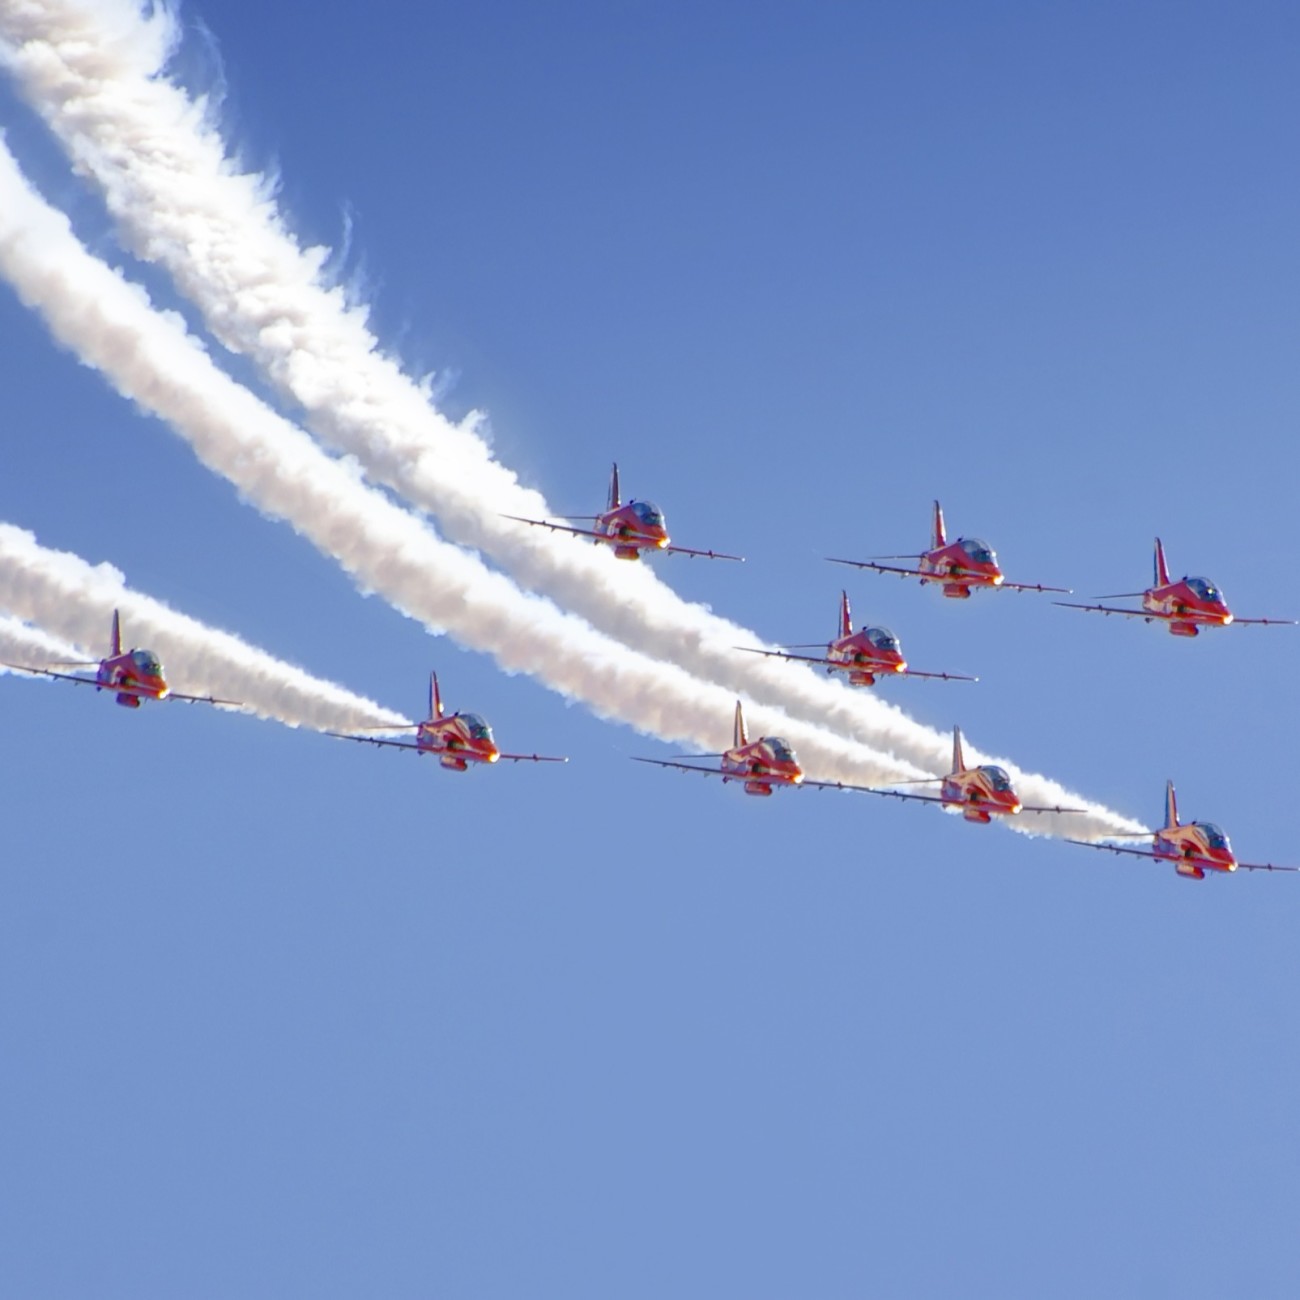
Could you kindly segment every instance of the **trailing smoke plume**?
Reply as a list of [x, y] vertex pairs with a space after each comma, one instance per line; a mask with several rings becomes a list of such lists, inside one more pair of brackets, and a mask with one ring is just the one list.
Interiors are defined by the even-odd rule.
[[317, 679], [228, 633], [213, 629], [129, 588], [118, 570], [107, 564], [91, 565], [74, 554], [42, 548], [30, 532], [0, 523], [0, 606], [76, 645], [59, 642], [10, 619], [0, 621], [0, 659], [30, 667], [46, 667], [54, 661], [101, 659], [108, 651], [112, 611], [120, 609], [125, 647], [145, 645], [161, 656], [171, 686], [184, 692], [235, 700], [259, 716], [292, 725], [331, 730], [402, 721], [399, 715], [332, 683]]
[[[0, 38], [18, 83], [84, 172], [100, 186], [133, 251], [165, 266], [223, 344], [249, 356], [306, 411], [317, 434], [358, 459], [366, 474], [434, 514], [448, 539], [486, 552], [524, 586], [545, 593], [622, 643], [749, 697], [935, 772], [945, 768], [950, 740], [868, 693], [852, 691], [802, 666], [736, 652], [736, 644], [760, 644], [752, 633], [676, 596], [644, 566], [618, 562], [606, 550], [505, 520], [503, 514], [544, 517], [547, 502], [494, 460], [472, 421], [453, 426], [381, 350], [361, 311], [349, 309], [340, 290], [323, 282], [324, 249], [302, 249], [284, 226], [265, 178], [238, 171], [203, 108], [162, 75], [178, 37], [178, 23], [166, 7], [143, 10], [135, 0], [0, 0]], [[1038, 783], [1035, 798], [1054, 804], [1065, 796]]]
[[[45, 204], [26, 183], [7, 149], [0, 148], [0, 268], [26, 304], [38, 310], [57, 339], [107, 376], [119, 392], [165, 420], [186, 438], [204, 463], [229, 479], [260, 509], [292, 525], [356, 578], [432, 630], [448, 630], [470, 647], [488, 651], [508, 670], [527, 672], [599, 712], [666, 739], [719, 750], [729, 737], [733, 695], [618, 644], [540, 598], [521, 592], [504, 576], [488, 571], [477, 558], [438, 539], [424, 523], [357, 479], [346, 466], [330, 459], [307, 437], [216, 367], [175, 316], [154, 312], [145, 293], [88, 253], [72, 233], [65, 217]], [[800, 749], [812, 776], [867, 784], [921, 774], [916, 768], [769, 709], [754, 709], [755, 727], [778, 730]]]

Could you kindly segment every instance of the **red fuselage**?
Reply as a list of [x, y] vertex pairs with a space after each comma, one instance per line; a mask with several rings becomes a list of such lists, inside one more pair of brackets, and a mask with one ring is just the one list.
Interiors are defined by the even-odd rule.
[[1021, 802], [1004, 770], [992, 765], [972, 768], [950, 774], [944, 778], [941, 793], [946, 806], [960, 808], [964, 817], [969, 821], [989, 824], [993, 815], [1016, 815], [1021, 809]]
[[897, 639], [886, 628], [864, 627], [859, 631], [840, 638], [827, 646], [827, 658], [834, 665], [826, 671], [847, 673], [851, 686], [871, 686], [877, 677], [904, 673], [907, 666]]
[[1172, 863], [1180, 875], [1195, 879], [1203, 879], [1207, 869], [1223, 872], [1231, 872], [1237, 870], [1237, 862], [1226, 837], [1218, 827], [1212, 824], [1196, 822], [1162, 829], [1153, 836], [1153, 850], [1157, 857]]
[[456, 714], [448, 717], [422, 721], [417, 727], [416, 742], [421, 754], [427, 753], [436, 756], [445, 768], [464, 772], [470, 763], [493, 763], [499, 760], [499, 752], [490, 729], [481, 718], [473, 714]]
[[1142, 596], [1142, 607], [1151, 613], [1169, 621], [1169, 630], [1173, 635], [1196, 636], [1200, 626], [1228, 626], [1234, 619], [1221, 592], [1212, 582], [1204, 578], [1188, 577], [1180, 580], [1148, 589]]
[[653, 503], [632, 500], [609, 510], [598, 517], [594, 530], [606, 544], [613, 546], [616, 558], [636, 560], [643, 550], [663, 549], [670, 544], [662, 512]]
[[803, 779], [803, 772], [791, 748], [782, 740], [776, 737], [764, 737], [727, 750], [722, 757], [721, 764], [725, 781], [742, 781], [746, 795], [770, 796], [775, 786], [797, 786]]
[[107, 658], [98, 667], [96, 679], [102, 689], [117, 691], [116, 702], [124, 707], [139, 708], [141, 698], [161, 700], [168, 696], [169, 689], [160, 661], [150, 651], [137, 649]]
[[926, 575], [921, 581], [941, 583], [945, 597], [969, 598], [972, 588], [987, 588], [1000, 586], [1005, 581], [994, 552], [987, 544], [977, 539], [962, 538], [926, 552], [920, 559], [919, 568]]

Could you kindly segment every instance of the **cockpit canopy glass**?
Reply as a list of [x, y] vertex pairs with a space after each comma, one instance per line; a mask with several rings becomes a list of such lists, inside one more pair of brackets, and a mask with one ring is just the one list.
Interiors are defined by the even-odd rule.
[[1186, 580], [1189, 588], [1199, 599], [1212, 603], [1223, 603], [1223, 596], [1211, 581], [1200, 577], [1191, 577]]
[[1009, 792], [1012, 788], [1009, 776], [1005, 770], [997, 766], [987, 766], [983, 769], [995, 791]]
[[467, 713], [461, 715], [461, 720], [465, 725], [472, 739], [482, 741], [492, 741], [493, 737], [491, 729], [481, 716]]
[[151, 676], [162, 676], [161, 664], [157, 656], [148, 650], [134, 650], [131, 654], [131, 658], [138, 671]]
[[976, 538], [962, 538], [959, 543], [961, 547], [970, 558], [978, 563], [991, 564], [996, 564], [996, 557], [991, 547], [985, 542]]
[[864, 629], [869, 643], [879, 650], [897, 652], [900, 648], [898, 639], [889, 629], [881, 627], [869, 627]]
[[631, 507], [634, 514], [640, 523], [647, 527], [664, 527], [664, 516], [658, 507], [649, 501], [632, 501]]
[[1227, 836], [1216, 824], [1200, 822], [1197, 825], [1204, 836], [1209, 847], [1216, 850], [1231, 851]]
[[766, 737], [767, 743], [770, 748], [775, 759], [780, 762], [792, 764], [796, 762], [794, 751], [783, 739], [775, 737]]

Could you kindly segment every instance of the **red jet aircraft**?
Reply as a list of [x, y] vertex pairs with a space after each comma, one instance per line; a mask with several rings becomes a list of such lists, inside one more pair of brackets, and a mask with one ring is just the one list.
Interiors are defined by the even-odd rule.
[[[724, 782], [737, 781], [742, 783], [746, 794], [768, 798], [777, 786], [797, 786], [805, 783], [804, 775], [793, 750], [786, 741], [778, 737], [766, 736], [753, 741], [748, 739], [741, 703], [737, 700], [734, 721], [733, 746], [721, 754], [692, 756], [704, 758], [713, 757], [721, 760], [719, 767], [707, 767], [681, 761], [640, 758], [634, 760], [686, 771], [720, 776]], [[815, 786], [823, 783], [809, 782]]]
[[563, 518], [593, 522], [594, 528], [580, 528], [552, 522], [508, 515], [504, 516], [518, 522], [587, 537], [612, 547], [617, 558], [627, 560], [637, 560], [643, 551], [664, 551], [708, 558], [743, 562], [743, 557], [720, 553], [710, 550], [697, 550], [671, 545], [662, 511], [651, 502], [634, 500], [623, 503], [620, 497], [618, 468], [616, 462], [613, 466], [606, 511], [598, 516], [567, 516]]
[[[960, 727], [954, 727], [952, 771], [945, 777], [929, 779], [942, 783], [940, 795], [926, 795], [881, 788], [870, 788], [863, 791], [903, 799], [939, 803], [945, 807], [959, 809], [967, 820], [988, 825], [994, 815], [1009, 816], [1023, 812], [1042, 813], [1082, 813], [1087, 810], [1053, 806], [1024, 805], [1015, 790], [1006, 771], [997, 765], [982, 765], [968, 769], [964, 763]], [[923, 784], [919, 781], [902, 784]]]
[[183, 701], [238, 707], [238, 702], [185, 694], [174, 691], [168, 686], [161, 663], [153, 652], [145, 649], [132, 649], [123, 653], [119, 614], [116, 609], [113, 614], [110, 655], [101, 661], [77, 661], [57, 664], [61, 667], [96, 667], [97, 672], [94, 678], [54, 671], [50, 668], [19, 665], [5, 665], [18, 670], [115, 692], [117, 705], [138, 709], [142, 699]]
[[1158, 537], [1155, 541], [1154, 585], [1142, 592], [1112, 594], [1098, 599], [1141, 597], [1143, 609], [1139, 610], [1066, 602], [1054, 602], [1061, 606], [1097, 612], [1143, 618], [1147, 622], [1164, 621], [1173, 636], [1196, 637], [1201, 626], [1218, 627], [1235, 623], [1241, 625], [1295, 625], [1295, 620], [1237, 618], [1231, 613], [1221, 592], [1210, 580], [1200, 577], [1184, 577], [1176, 582], [1171, 581], [1161, 541]]
[[1118, 854], [1126, 854], [1172, 863], [1180, 876], [1198, 880], [1204, 879], [1206, 870], [1229, 873], [1239, 869], [1296, 872], [1300, 868], [1238, 862], [1233, 853], [1227, 837], [1217, 825], [1207, 822], [1179, 823], [1174, 785], [1170, 780], [1167, 784], [1164, 826], [1158, 830], [1139, 833], [1152, 835], [1152, 850], [1132, 848], [1107, 843], [1073, 840], [1069, 842]]
[[502, 753], [497, 747], [490, 727], [479, 715], [470, 713], [444, 714], [437, 676], [434, 672], [430, 679], [429, 717], [421, 723], [378, 725], [370, 730], [415, 730], [415, 739], [410, 741], [342, 733], [327, 733], [338, 738], [436, 756], [444, 768], [464, 772], [471, 763], [494, 763], [498, 761], [568, 762], [567, 757], [550, 757], [533, 754]]
[[[923, 553], [877, 557], [872, 562], [830, 558], [834, 562], [886, 573], [918, 577], [922, 583], [940, 584], [945, 597], [968, 599], [973, 588], [1003, 588], [1025, 591], [1070, 593], [1070, 589], [1057, 588], [1038, 584], [1013, 583], [1005, 580], [993, 550], [982, 540], [964, 537], [948, 543], [941, 505], [935, 500], [931, 549]], [[916, 568], [892, 566], [876, 562], [884, 559], [912, 559], [920, 561]]]
[[[824, 666], [828, 674], [844, 672], [852, 686], [872, 686], [878, 677], [903, 675], [914, 677], [977, 682], [975, 677], [949, 673], [922, 672], [908, 667], [896, 636], [886, 628], [865, 625], [855, 634], [852, 629], [850, 604], [846, 592], [842, 591], [838, 638], [824, 645], [825, 657], [764, 650], [751, 647], [736, 647], [751, 653]], [[787, 645], [786, 650], [822, 648], [824, 643]]]

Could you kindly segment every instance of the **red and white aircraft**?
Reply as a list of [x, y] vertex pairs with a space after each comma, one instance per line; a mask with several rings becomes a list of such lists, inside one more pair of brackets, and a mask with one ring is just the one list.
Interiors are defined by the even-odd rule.
[[574, 527], [564, 524], [509, 515], [505, 517], [522, 523], [591, 538], [598, 542], [612, 547], [618, 559], [637, 560], [643, 551], [662, 551], [709, 558], [743, 562], [743, 557], [706, 550], [697, 550], [671, 545], [662, 511], [650, 501], [629, 500], [621, 502], [618, 469], [616, 462], [613, 466], [606, 510], [598, 516], [563, 516], [567, 519], [593, 522], [591, 528]]
[[665, 760], [637, 757], [636, 761], [692, 772], [721, 777], [724, 782], [740, 781], [747, 795], [769, 797], [776, 787], [807, 784], [817, 786], [825, 783], [806, 782], [803, 771], [790, 745], [780, 737], [767, 736], [751, 741], [748, 737], [741, 703], [737, 700], [734, 719], [733, 746], [720, 754], [705, 754], [692, 757], [720, 759], [720, 767], [708, 767], [676, 760]]
[[[838, 637], [829, 643], [794, 644], [779, 652], [749, 647], [736, 647], [751, 653], [824, 666], [827, 673], [846, 672], [851, 686], [872, 686], [879, 677], [900, 676], [977, 682], [975, 677], [950, 673], [923, 672], [909, 668], [902, 654], [899, 640], [888, 628], [864, 625], [856, 634], [852, 629], [850, 605], [846, 592], [842, 591]], [[787, 653], [786, 650], [821, 648], [824, 644], [825, 657]]]
[[1220, 627], [1235, 623], [1241, 625], [1295, 625], [1295, 620], [1259, 618], [1242, 620], [1232, 614], [1221, 591], [1208, 579], [1201, 577], [1184, 577], [1176, 582], [1171, 581], [1162, 544], [1159, 538], [1155, 539], [1154, 585], [1142, 592], [1117, 593], [1097, 599], [1141, 597], [1142, 610], [1067, 602], [1054, 602], [1061, 606], [1097, 612], [1143, 618], [1147, 622], [1164, 621], [1173, 636], [1197, 637], [1200, 627]]
[[[927, 795], [882, 788], [861, 789], [866, 792], [902, 799], [938, 803], [947, 808], [959, 809], [968, 821], [989, 824], [993, 816], [1012, 816], [1022, 812], [1039, 813], [1082, 813], [1087, 810], [1054, 806], [1023, 805], [1003, 767], [987, 764], [968, 769], [964, 762], [960, 727], [954, 727], [952, 770], [947, 776], [929, 779], [942, 784], [939, 795]], [[927, 782], [917, 781], [900, 784], [922, 784]]]
[[56, 667], [96, 667], [95, 678], [58, 672], [52, 668], [10, 664], [5, 666], [21, 671], [115, 692], [117, 705], [138, 709], [142, 699], [196, 702], [222, 706], [239, 707], [238, 702], [175, 692], [168, 686], [163, 668], [156, 654], [149, 650], [136, 648], [123, 652], [119, 612], [115, 609], [112, 621], [110, 654], [102, 660], [59, 663]]
[[[939, 502], [935, 500], [931, 548], [924, 553], [876, 557], [869, 561], [828, 558], [835, 562], [886, 573], [918, 577], [922, 583], [936, 583], [942, 586], [944, 597], [968, 599], [973, 588], [1003, 588], [1026, 591], [1070, 593], [1070, 589], [1006, 581], [992, 549], [984, 541], [974, 538], [960, 538], [952, 542], [947, 540], [942, 510]], [[913, 559], [919, 562], [916, 567], [901, 567], [878, 563], [886, 559]]]
[[1171, 863], [1180, 876], [1198, 880], [1204, 879], [1206, 870], [1229, 873], [1240, 869], [1297, 872], [1300, 868], [1239, 862], [1234, 855], [1226, 835], [1216, 824], [1205, 822], [1179, 823], [1174, 785], [1171, 780], [1167, 784], [1164, 826], [1158, 830], [1139, 833], [1152, 835], [1151, 850], [1126, 847], [1110, 843], [1076, 840], [1069, 842], [1118, 854], [1127, 854]]
[[469, 713], [444, 714], [437, 677], [434, 672], [430, 678], [429, 717], [419, 723], [387, 724], [367, 729], [388, 731], [413, 730], [416, 734], [414, 740], [409, 740], [364, 736], [351, 733], [327, 733], [338, 738], [436, 756], [444, 768], [464, 772], [470, 764], [491, 764], [499, 761], [568, 762], [567, 757], [550, 757], [533, 754], [502, 753], [497, 747], [491, 729], [480, 715]]

